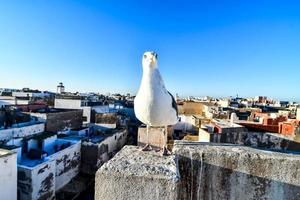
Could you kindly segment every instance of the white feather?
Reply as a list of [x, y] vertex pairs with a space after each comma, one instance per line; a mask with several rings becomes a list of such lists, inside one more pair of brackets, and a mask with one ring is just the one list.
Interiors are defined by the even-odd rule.
[[156, 56], [154, 57], [150, 51], [145, 53], [149, 58], [150, 56], [150, 61], [143, 57], [143, 74], [141, 84], [137, 94], [134, 101], [134, 110], [137, 118], [142, 122], [147, 125], [154, 126], [163, 126], [172, 125], [177, 123], [177, 114], [176, 110], [172, 106], [172, 98], [166, 89], [163, 81], [158, 69], [157, 70]]

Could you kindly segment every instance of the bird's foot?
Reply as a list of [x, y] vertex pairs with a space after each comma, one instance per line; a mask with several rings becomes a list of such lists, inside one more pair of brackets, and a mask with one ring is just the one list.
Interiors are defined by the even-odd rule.
[[147, 144], [140, 150], [145, 151], [151, 151], [152, 149], [151, 145]]
[[164, 156], [168, 156], [172, 154], [167, 148], [167, 147], [164, 146], [161, 151], [161, 155]]

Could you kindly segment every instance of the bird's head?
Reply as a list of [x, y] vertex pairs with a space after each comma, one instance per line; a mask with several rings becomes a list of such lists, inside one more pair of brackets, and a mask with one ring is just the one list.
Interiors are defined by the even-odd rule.
[[157, 68], [157, 53], [153, 52], [145, 52], [143, 55], [142, 61], [143, 69], [153, 69]]

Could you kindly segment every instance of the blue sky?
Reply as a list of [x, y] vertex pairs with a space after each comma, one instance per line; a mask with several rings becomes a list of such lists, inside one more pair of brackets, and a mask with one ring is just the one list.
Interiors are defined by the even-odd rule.
[[201, 96], [234, 96], [238, 94], [245, 97], [261, 95], [290, 100], [300, 100], [300, 4], [296, 1], [188, 1], [71, 1], [65, 0], [37, 1], [23, 1], [5, 0], [0, 2], [0, 87], [18, 88], [27, 87], [55, 91], [57, 83], [62, 81], [68, 91], [93, 92], [115, 92], [136, 94], [142, 74], [141, 58], [144, 51], [153, 50], [159, 54], [159, 67], [167, 87], [173, 94]]

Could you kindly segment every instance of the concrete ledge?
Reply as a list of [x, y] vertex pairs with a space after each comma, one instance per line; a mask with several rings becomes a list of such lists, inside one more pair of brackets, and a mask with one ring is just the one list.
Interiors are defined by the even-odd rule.
[[178, 199], [271, 199], [300, 199], [300, 156], [296, 155], [266, 151], [236, 145], [212, 144], [192, 142], [175, 141], [173, 152], [178, 155], [179, 165], [179, 169], [181, 177], [179, 188]]
[[173, 152], [174, 156], [162, 157], [154, 152], [141, 152], [138, 147], [130, 146], [125, 147], [111, 160], [100, 168], [96, 174], [95, 187], [95, 200], [122, 199], [147, 199], [188, 200], [203, 199], [220, 200], [253, 199], [276, 200], [286, 199], [293, 200], [300, 199], [300, 155], [274, 152], [260, 150], [248, 147], [228, 144], [218, 144], [194, 142], [175, 141]]
[[144, 200], [161, 199], [170, 200], [177, 199], [177, 186], [179, 179], [179, 174], [177, 164], [177, 160], [175, 156], [161, 157], [157, 152], [142, 152], [137, 146], [125, 146], [115, 157], [105, 164], [97, 171], [95, 181], [95, 200], [112, 200], [110, 199], [119, 200], [123, 199], [138, 200], [142, 199]]

